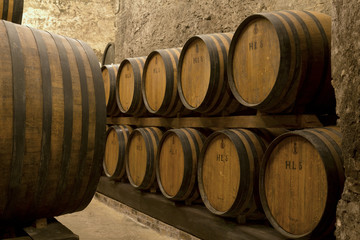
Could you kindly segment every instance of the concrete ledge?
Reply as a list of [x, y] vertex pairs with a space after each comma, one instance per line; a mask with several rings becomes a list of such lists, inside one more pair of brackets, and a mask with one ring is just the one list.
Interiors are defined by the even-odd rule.
[[[160, 194], [142, 192], [134, 188], [128, 183], [115, 182], [105, 177], [101, 177], [97, 191], [103, 195], [107, 196], [110, 207], [113, 203], [118, 209], [124, 209], [125, 213], [128, 212], [130, 216], [133, 215], [135, 219], [159, 231], [172, 237], [180, 239], [197, 239], [183, 234], [187, 233], [202, 239], [212, 239], [216, 240], [220, 239], [224, 240], [228, 239], [251, 240], [286, 239], [278, 233], [272, 228], [263, 224], [255, 223], [251, 223], [244, 225], [238, 225], [235, 221], [216, 216], [212, 214], [202, 205], [196, 205], [188, 206], [176, 204], [174, 202], [167, 199]], [[171, 234], [171, 232], [176, 232], [175, 228], [182, 231], [177, 234]], [[160, 227], [160, 222], [166, 223], [166, 227]], [[151, 217], [142, 219], [143, 214]], [[101, 194], [97, 194], [96, 196], [101, 198]], [[130, 210], [123, 206], [124, 205], [128, 206]], [[112, 199], [116, 200], [114, 204]], [[120, 201], [121, 205], [116, 203]], [[169, 230], [170, 234], [166, 233]]]
[[191, 240], [199, 240], [198, 238], [171, 226], [158, 220], [151, 217], [132, 208], [102, 194], [97, 192], [95, 195], [95, 198], [104, 203], [110, 207], [128, 216], [133, 219], [133, 220], [145, 225], [156, 231], [162, 235], [168, 236], [176, 239]]

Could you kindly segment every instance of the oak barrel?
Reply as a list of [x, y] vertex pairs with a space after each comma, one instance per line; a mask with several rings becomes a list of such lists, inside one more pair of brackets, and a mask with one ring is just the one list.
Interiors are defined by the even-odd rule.
[[119, 116], [121, 113], [119, 108], [118, 107], [116, 97], [116, 77], [118, 72], [119, 64], [114, 64], [116, 65], [110, 64], [112, 65], [105, 65], [101, 68], [105, 91], [106, 109], [108, 117], [109, 116]]
[[143, 70], [146, 58], [147, 57], [139, 57], [135, 58], [128, 58], [123, 60], [120, 65], [117, 76], [116, 89], [116, 93], [117, 103], [120, 110], [123, 113], [135, 116], [141, 116], [147, 113], [143, 100], [141, 86]]
[[87, 206], [94, 194], [100, 177], [102, 160], [104, 152], [105, 138], [106, 110], [103, 81], [97, 58], [91, 48], [85, 43], [80, 41], [0, 20], [0, 27], [0, 103], [0, 124], [1, 128], [0, 145], [1, 164], [0, 171], [0, 222], [15, 222], [55, 216], [81, 210]]
[[293, 112], [297, 113], [310, 112], [326, 113], [334, 111], [335, 101], [334, 89], [331, 85], [330, 53], [331, 35], [331, 17], [322, 13], [303, 11], [281, 11], [269, 13], [261, 13], [250, 16], [243, 21], [236, 30], [230, 46], [227, 71], [230, 88], [238, 101], [242, 104], [268, 113]]
[[24, 0], [0, 0], [0, 19], [6, 20], [14, 23], [21, 24], [22, 20], [23, 10]]
[[157, 181], [160, 189], [164, 196], [173, 200], [185, 200], [193, 197], [194, 194], [199, 194], [197, 188], [197, 164], [203, 144], [205, 140], [205, 136], [197, 130], [192, 128], [183, 128], [181, 129], [171, 129], [166, 132], [161, 139], [157, 155], [156, 170]]
[[264, 160], [260, 172], [260, 192], [261, 202], [267, 217], [275, 229], [288, 238], [300, 238], [302, 237], [318, 239], [320, 236], [334, 227], [337, 203], [341, 196], [344, 182], [344, 171], [342, 165], [341, 140], [342, 136], [338, 128], [329, 128], [324, 128], [301, 130], [290, 132], [282, 135], [277, 138], [271, 143], [264, 156]]
[[115, 64], [115, 43], [111, 42], [109, 42], [106, 46], [104, 50], [104, 51], [101, 64], [103, 65], [101, 66]]
[[186, 42], [181, 52], [178, 65], [177, 83], [179, 95], [182, 102], [187, 109], [210, 115], [225, 114], [229, 114], [246, 109], [239, 104], [233, 96], [228, 85], [226, 70], [228, 52], [233, 33], [220, 33], [218, 34], [198, 35], [191, 38]]
[[202, 149], [198, 165], [198, 181], [200, 193], [205, 205], [212, 213], [223, 216], [230, 217], [236, 217], [240, 215], [247, 215], [252, 213], [261, 208], [260, 200], [258, 194], [258, 175], [261, 159], [266, 149], [267, 143], [259, 136], [250, 130], [242, 129], [229, 129], [215, 132], [207, 138]]
[[132, 186], [138, 189], [147, 190], [154, 186], [154, 183], [156, 183], [156, 174], [155, 161], [159, 143], [163, 133], [161, 129], [154, 127], [150, 127], [146, 128], [138, 128], [133, 131], [130, 136], [128, 142], [126, 149], [126, 170], [129, 181]]
[[129, 136], [133, 130], [130, 126], [126, 125], [112, 125], [107, 131], [106, 135], [105, 156], [104, 154], [103, 168], [106, 176], [110, 178], [110, 179], [119, 180], [125, 176], [125, 151]]
[[177, 69], [178, 61], [181, 50], [181, 48], [172, 48], [170, 49], [164, 49], [151, 52], [148, 56], [145, 63], [142, 79], [142, 93], [145, 106], [150, 113], [151, 113], [168, 117], [174, 117], [180, 112], [183, 116], [185, 108], [180, 100], [177, 89]]

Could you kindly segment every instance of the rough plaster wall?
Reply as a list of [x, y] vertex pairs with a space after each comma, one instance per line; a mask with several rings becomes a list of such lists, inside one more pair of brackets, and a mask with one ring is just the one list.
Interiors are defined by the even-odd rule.
[[338, 206], [337, 214], [336, 235], [338, 239], [345, 240], [360, 239], [360, 40], [360, 17], [360, 6], [358, 0], [350, 0], [346, 1], [340, 0], [333, 0], [332, 51], [332, 72], [337, 102], [337, 113], [340, 118], [339, 124], [343, 135], [343, 140], [342, 145], [344, 160], [345, 172], [347, 177], [343, 194]]
[[114, 40], [115, 36], [115, 2], [116, 0], [25, 0], [24, 5], [23, 24], [51, 32], [82, 40], [88, 43], [95, 51], [100, 60], [101, 59], [102, 53], [107, 43]]
[[158, 49], [176, 47], [181, 47], [192, 35], [222, 32], [234, 32], [244, 18], [254, 13], [281, 10], [297, 9], [298, 10], [312, 10], [330, 14], [331, 12], [331, 4], [330, 0], [261, 0], [256, 1], [252, 0], [244, 0], [242, 1], [234, 0], [129, 0], [118, 0], [120, 5], [120, 10], [116, 17], [116, 58], [118, 62], [127, 57], [134, 57], [147, 55], [153, 50]]

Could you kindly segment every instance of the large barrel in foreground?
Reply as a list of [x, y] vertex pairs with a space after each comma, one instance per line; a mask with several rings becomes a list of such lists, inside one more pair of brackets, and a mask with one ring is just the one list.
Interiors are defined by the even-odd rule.
[[119, 64], [113, 65], [114, 64], [110, 65], [104, 65], [101, 69], [104, 83], [105, 93], [106, 107], [107, 115], [110, 116], [119, 116], [121, 113], [119, 107], [118, 109], [116, 94], [116, 77], [118, 72]]
[[147, 57], [138, 57], [136, 58], [128, 58], [123, 60], [120, 65], [117, 76], [116, 89], [116, 94], [118, 106], [121, 112], [127, 114], [135, 116], [141, 116], [148, 112], [145, 107], [142, 95], [141, 85], [142, 79], [143, 70], [146, 58]]
[[178, 115], [176, 114], [183, 114], [187, 112], [185, 108], [180, 100], [177, 89], [177, 71], [178, 59], [180, 54], [181, 48], [173, 48], [167, 49], [157, 50], [150, 53], [145, 62], [142, 80], [142, 93], [144, 102], [147, 109], [151, 113], [168, 117], [173, 117]]
[[24, 0], [0, 0], [0, 19], [1, 19], [16, 23], [21, 24], [22, 20], [23, 10]]
[[233, 33], [220, 33], [218, 34], [200, 35], [190, 38], [185, 44], [181, 52], [178, 65], [178, 90], [181, 101], [187, 109], [210, 115], [224, 114], [225, 115], [246, 109], [239, 104], [233, 96], [229, 87], [226, 73], [227, 59], [228, 51]]
[[91, 48], [86, 44], [80, 41], [33, 29], [4, 21], [0, 21], [0, 86], [0, 117], [0, 124], [1, 128], [0, 145], [1, 164], [0, 171], [0, 222], [20, 221], [31, 220], [38, 218], [49, 217], [81, 210], [87, 206], [94, 194], [101, 174], [101, 165], [104, 152], [106, 116], [104, 88], [97, 58]]
[[205, 205], [212, 213], [223, 216], [232, 217], [236, 217], [240, 215], [248, 215], [253, 213], [261, 207], [258, 190], [258, 175], [261, 159], [266, 149], [266, 142], [260, 137], [252, 131], [243, 129], [230, 129], [216, 132], [208, 137], [201, 152], [200, 159], [198, 165], [198, 181], [200, 193]]
[[154, 186], [154, 183], [156, 183], [156, 174], [155, 161], [159, 143], [163, 133], [161, 129], [154, 127], [150, 127], [146, 128], [138, 128], [133, 131], [130, 136], [128, 142], [126, 149], [126, 170], [129, 181], [132, 186], [138, 189], [147, 190]]
[[318, 239], [322, 235], [330, 230], [334, 227], [337, 203], [341, 196], [344, 180], [344, 171], [342, 166], [341, 147], [341, 134], [337, 128], [321, 128], [317, 129], [313, 129], [290, 132], [280, 136], [271, 143], [264, 156], [264, 161], [260, 173], [260, 195], [262, 205], [267, 217], [274, 228], [284, 235], [289, 238], [298, 238], [302, 237]]
[[233, 37], [229, 51], [228, 69], [227, 69], [230, 87], [237, 100], [242, 104], [268, 113], [293, 112], [299, 113], [306, 112], [334, 112], [335, 97], [333, 88], [331, 84], [330, 54], [331, 32], [331, 17], [321, 13], [302, 11], [281, 11], [277, 12], [256, 14], [247, 18], [240, 24]]
[[195, 198], [199, 196], [197, 185], [197, 164], [203, 144], [205, 140], [205, 136], [196, 129], [188, 128], [183, 128], [181, 129], [173, 129], [166, 132], [160, 141], [156, 164], [156, 172], [158, 184], [163, 195], [168, 198], [174, 200], [185, 200], [191, 198]]
[[103, 168], [106, 176], [114, 180], [119, 180], [125, 176], [125, 151], [129, 136], [133, 130], [130, 126], [124, 125], [112, 125], [107, 131], [106, 138], [105, 156], [104, 154]]

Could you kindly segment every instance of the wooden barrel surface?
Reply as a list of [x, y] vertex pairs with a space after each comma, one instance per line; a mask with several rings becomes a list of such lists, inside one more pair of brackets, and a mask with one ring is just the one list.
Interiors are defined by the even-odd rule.
[[102, 61], [102, 66], [107, 65], [115, 64], [115, 43], [111, 42], [107, 44], [104, 51]]
[[92, 49], [86, 44], [80, 41], [0, 20], [0, 86], [0, 99], [1, 103], [0, 114], [0, 124], [1, 128], [0, 147], [1, 162], [0, 175], [0, 222], [21, 221], [55, 216], [80, 210], [86, 207], [95, 192], [101, 173], [101, 165], [104, 152], [105, 138], [105, 127], [106, 121], [104, 87], [98, 61]]
[[236, 30], [229, 50], [228, 73], [230, 87], [237, 100], [243, 105], [271, 113], [290, 112], [334, 112], [335, 100], [334, 90], [331, 85], [330, 67], [331, 17], [321, 13], [302, 11], [280, 11], [278, 12], [255, 14], [245, 19]]
[[181, 48], [173, 48], [169, 49], [157, 50], [149, 54], [145, 62], [142, 80], [142, 93], [145, 105], [148, 111], [154, 114], [170, 117], [173, 117], [180, 113], [184, 114], [185, 108], [180, 100], [177, 89], [177, 69], [178, 61], [181, 50]]
[[307, 237], [316, 238], [334, 227], [337, 203], [341, 196], [344, 180], [344, 171], [342, 165], [341, 146], [341, 135], [338, 128], [321, 128], [317, 129], [301, 130], [287, 133], [280, 136], [271, 143], [264, 156], [264, 161], [261, 167], [260, 176], [260, 192], [261, 202], [267, 217], [275, 229], [287, 237], [294, 238]]
[[141, 116], [148, 112], [147, 111], [144, 104], [142, 94], [141, 85], [143, 70], [146, 59], [146, 57], [139, 57], [135, 58], [130, 58], [124, 59], [121, 63], [119, 68], [117, 77], [116, 88], [117, 94], [116, 94], [118, 106], [121, 112], [127, 114], [137, 116]]
[[23, 10], [24, 0], [0, 0], [0, 19], [6, 20], [14, 23], [21, 24], [22, 20]]
[[234, 98], [228, 85], [226, 70], [228, 52], [233, 33], [221, 33], [217, 34], [200, 35], [190, 38], [185, 44], [180, 55], [178, 67], [178, 90], [180, 98], [186, 108], [192, 110], [206, 114], [213, 115], [224, 113], [232, 113], [245, 109]]
[[261, 210], [260, 200], [258, 194], [258, 175], [260, 162], [263, 154], [266, 148], [266, 143], [257, 135], [251, 131], [243, 129], [230, 129], [216, 132], [208, 137], [201, 152], [200, 159], [198, 165], [198, 180], [200, 193], [206, 207], [214, 214], [231, 217], [249, 214], [260, 208]]
[[107, 131], [106, 137], [105, 152], [103, 164], [103, 168], [106, 176], [110, 178], [115, 180], [119, 180], [124, 177], [125, 173], [125, 151], [129, 136], [133, 130], [130, 126], [124, 125], [112, 125]]
[[156, 181], [156, 174], [155, 161], [159, 143], [163, 133], [161, 129], [154, 127], [149, 127], [147, 128], [138, 128], [133, 131], [130, 136], [128, 142], [126, 149], [126, 170], [129, 181], [132, 186], [138, 189], [142, 189], [144, 190], [149, 189], [153, 186]]
[[197, 187], [197, 164], [203, 144], [205, 140], [205, 136], [195, 129], [189, 128], [183, 128], [181, 129], [173, 129], [166, 132], [161, 139], [157, 156], [156, 172], [158, 184], [163, 195], [168, 198], [174, 200], [185, 200], [194, 196], [194, 194], [198, 194]]
[[101, 69], [104, 83], [105, 93], [106, 107], [107, 115], [110, 116], [119, 116], [121, 113], [119, 108], [118, 107], [116, 97], [116, 76], [118, 72], [119, 64], [115, 64], [117, 65], [103, 65]]

